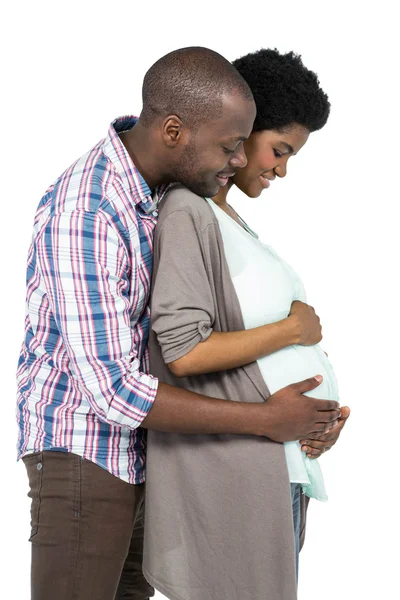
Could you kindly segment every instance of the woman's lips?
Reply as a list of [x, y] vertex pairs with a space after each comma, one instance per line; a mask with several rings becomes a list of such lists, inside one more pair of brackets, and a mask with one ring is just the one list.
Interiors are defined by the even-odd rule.
[[261, 175], [260, 174], [259, 178], [261, 182], [261, 184], [264, 188], [268, 188], [270, 185], [270, 181], [266, 178]]

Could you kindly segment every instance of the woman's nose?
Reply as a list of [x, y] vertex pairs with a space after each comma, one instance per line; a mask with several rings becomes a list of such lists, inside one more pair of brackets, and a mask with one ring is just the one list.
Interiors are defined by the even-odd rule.
[[287, 172], [287, 163], [285, 162], [286, 163], [281, 163], [277, 165], [274, 169], [274, 172], [276, 176], [282, 178], [286, 176]]

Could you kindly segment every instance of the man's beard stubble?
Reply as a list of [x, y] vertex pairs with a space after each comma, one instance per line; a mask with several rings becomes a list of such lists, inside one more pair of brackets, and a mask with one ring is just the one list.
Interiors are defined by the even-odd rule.
[[198, 196], [207, 197], [216, 193], [216, 188], [207, 185], [207, 174], [195, 170], [195, 165], [197, 164], [196, 147], [194, 139], [192, 139], [186, 146], [183, 151], [175, 170], [176, 180]]

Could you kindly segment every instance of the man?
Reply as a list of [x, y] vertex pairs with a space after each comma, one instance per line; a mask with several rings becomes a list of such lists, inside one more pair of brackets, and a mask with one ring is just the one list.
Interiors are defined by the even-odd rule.
[[[316, 378], [283, 389], [261, 405], [212, 399], [162, 384], [148, 373], [147, 343], [149, 324], [148, 302], [152, 259], [152, 234], [157, 218], [156, 208], [169, 182], [180, 181], [198, 195], [213, 196], [236, 170], [247, 163], [242, 144], [251, 132], [256, 108], [248, 86], [229, 62], [212, 50], [188, 47], [168, 54], [151, 67], [143, 82], [143, 110], [138, 120], [127, 116], [112, 123], [107, 137], [74, 164], [49, 188], [38, 206], [28, 263], [26, 333], [18, 368], [19, 452], [27, 467], [32, 501], [32, 600], [147, 599], [154, 593], [141, 574], [145, 451], [144, 428], [174, 432], [266, 435], [278, 441], [304, 438], [313, 431], [324, 435], [340, 418], [339, 404], [301, 396], [319, 384]], [[226, 145], [235, 147], [233, 154], [226, 154]], [[313, 327], [319, 326], [315, 315]]]

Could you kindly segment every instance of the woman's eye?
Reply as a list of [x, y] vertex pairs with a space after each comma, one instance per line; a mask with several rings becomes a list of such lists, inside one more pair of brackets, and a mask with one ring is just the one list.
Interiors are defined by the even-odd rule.
[[276, 149], [273, 150], [274, 152], [275, 157], [279, 158], [283, 156], [283, 154]]

